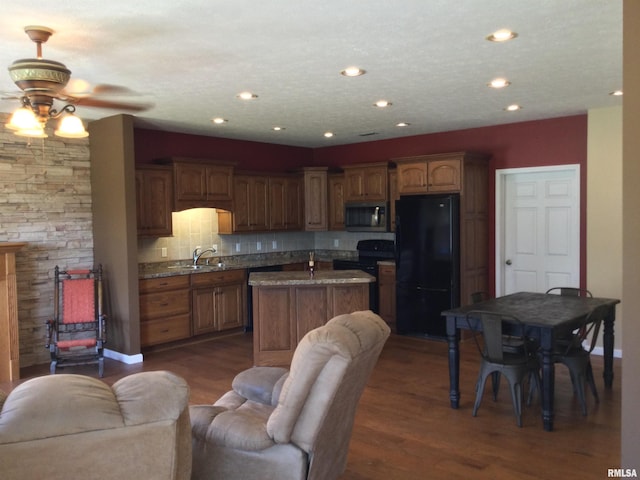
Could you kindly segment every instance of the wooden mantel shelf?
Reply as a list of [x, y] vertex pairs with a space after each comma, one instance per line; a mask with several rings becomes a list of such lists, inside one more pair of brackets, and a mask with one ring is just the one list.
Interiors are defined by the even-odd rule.
[[23, 243], [12, 242], [0, 242], [0, 382], [11, 381], [19, 379], [19, 351], [18, 328], [17, 299], [17, 288], [15, 262], [15, 253], [27, 244]]

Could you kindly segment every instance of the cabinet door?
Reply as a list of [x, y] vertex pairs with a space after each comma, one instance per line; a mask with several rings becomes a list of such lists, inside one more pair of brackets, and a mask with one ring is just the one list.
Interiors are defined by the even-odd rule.
[[206, 202], [206, 168], [204, 165], [184, 164], [177, 164], [175, 167], [175, 199], [177, 203], [183, 201], [188, 202], [193, 201], [202, 202]]
[[345, 202], [352, 202], [365, 201], [365, 194], [364, 171], [361, 169], [347, 169], [344, 174], [345, 182]]
[[397, 179], [398, 195], [411, 194], [428, 193], [428, 176], [427, 161], [418, 161], [414, 163], [402, 163], [397, 166]]
[[326, 231], [328, 226], [327, 215], [327, 168], [322, 169], [310, 169], [304, 171], [304, 193], [305, 223], [305, 231]]
[[428, 162], [428, 189], [430, 192], [451, 191], [459, 191], [461, 186], [461, 167], [459, 159], [450, 159], [446, 160], [432, 160]]
[[268, 186], [268, 179], [265, 177], [251, 177], [249, 184], [249, 223], [252, 231], [267, 231], [269, 228], [269, 209]]
[[136, 180], [137, 210], [137, 224], [139, 236], [170, 236], [172, 232], [172, 219], [171, 210], [173, 198], [173, 176], [170, 169], [137, 169], [135, 176]]
[[395, 232], [396, 226], [395, 202], [401, 197], [398, 192], [397, 181], [397, 170], [389, 171], [389, 199], [390, 231]]
[[331, 174], [328, 179], [329, 189], [329, 199], [328, 226], [329, 230], [345, 230], [344, 214], [345, 192], [345, 184], [344, 175], [340, 174]]
[[301, 177], [292, 177], [285, 180], [285, 230], [299, 231], [304, 229], [304, 198], [303, 183]]
[[192, 291], [192, 317], [194, 334], [198, 334], [216, 331], [215, 317], [216, 309], [216, 288], [211, 289], [197, 289]]
[[251, 199], [250, 188], [250, 181], [249, 177], [236, 175], [234, 178], [234, 188], [233, 195], [234, 199], [233, 204], [233, 231], [236, 232], [251, 231], [250, 218], [250, 205]]
[[386, 201], [388, 197], [387, 193], [388, 171], [386, 167], [370, 167], [364, 169], [364, 193], [366, 201]]
[[286, 187], [285, 179], [281, 177], [269, 177], [269, 197], [270, 201], [269, 210], [269, 230], [286, 230], [286, 220], [285, 218], [287, 206]]
[[216, 310], [215, 326], [217, 331], [240, 327], [245, 324], [244, 303], [244, 285], [235, 284], [237, 285], [228, 285], [217, 288], [214, 299]]
[[232, 202], [232, 177], [233, 167], [220, 165], [218, 166], [206, 166], [206, 197], [208, 202], [218, 202], [222, 205], [226, 202]]
[[392, 331], [395, 327], [396, 315], [396, 303], [395, 280], [395, 266], [385, 265], [381, 265], [379, 268], [379, 315], [392, 327]]

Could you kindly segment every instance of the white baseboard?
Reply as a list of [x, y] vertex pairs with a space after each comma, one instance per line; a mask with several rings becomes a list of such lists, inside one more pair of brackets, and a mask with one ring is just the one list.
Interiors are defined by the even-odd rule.
[[143, 362], [143, 355], [141, 354], [132, 355], [128, 355], [115, 351], [108, 349], [104, 349], [104, 357], [116, 360], [126, 364], [135, 364]]
[[[603, 347], [596, 346], [592, 352], [592, 354], [602, 356], [604, 355]], [[614, 349], [614, 358], [622, 358], [622, 350], [620, 349]]]

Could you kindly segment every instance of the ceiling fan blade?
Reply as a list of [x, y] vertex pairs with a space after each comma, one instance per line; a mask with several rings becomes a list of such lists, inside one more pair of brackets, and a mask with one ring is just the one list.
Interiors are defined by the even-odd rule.
[[115, 109], [118, 110], [124, 110], [138, 112], [147, 110], [153, 107], [153, 104], [149, 103], [136, 103], [111, 100], [105, 100], [90, 96], [82, 98], [72, 97], [69, 98], [70, 102], [76, 105], [90, 107]]

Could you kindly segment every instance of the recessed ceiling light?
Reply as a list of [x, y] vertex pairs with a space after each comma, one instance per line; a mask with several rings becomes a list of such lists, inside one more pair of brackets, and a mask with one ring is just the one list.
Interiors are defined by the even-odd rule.
[[410, 125], [410, 123], [405, 122], [401, 122], [395, 125], [398, 127], [406, 127]]
[[341, 71], [341, 75], [349, 77], [355, 77], [363, 75], [367, 72], [366, 71], [358, 67], [352, 66], [350, 66]]
[[623, 95], [623, 91], [621, 90], [617, 90], [610, 92], [609, 95], [616, 96], [621, 96]]
[[274, 126], [272, 129], [275, 131], [281, 131], [285, 130], [285, 127], [278, 126]]
[[498, 78], [491, 80], [491, 82], [487, 85], [493, 88], [498, 89], [506, 87], [512, 83], [507, 80], [508, 79], [502, 78]]
[[247, 91], [245, 91], [238, 94], [237, 93], [237, 97], [243, 100], [250, 100], [254, 99], [258, 97], [257, 95]]
[[222, 124], [227, 122], [229, 120], [219, 117], [215, 117], [217, 118], [213, 118], [212, 121], [215, 124]]
[[325, 132], [323, 137], [330, 138], [334, 136], [334, 133], [330, 132]]
[[392, 105], [392, 103], [386, 100], [379, 100], [373, 105], [380, 108], [384, 108]]
[[494, 32], [490, 35], [486, 37], [486, 40], [493, 42], [503, 42], [511, 40], [517, 37], [518, 35], [517, 33], [507, 29], [501, 29]]
[[519, 105], [517, 104], [513, 104], [504, 108], [505, 111], [511, 111], [509, 112], [521, 110], [523, 108]]

